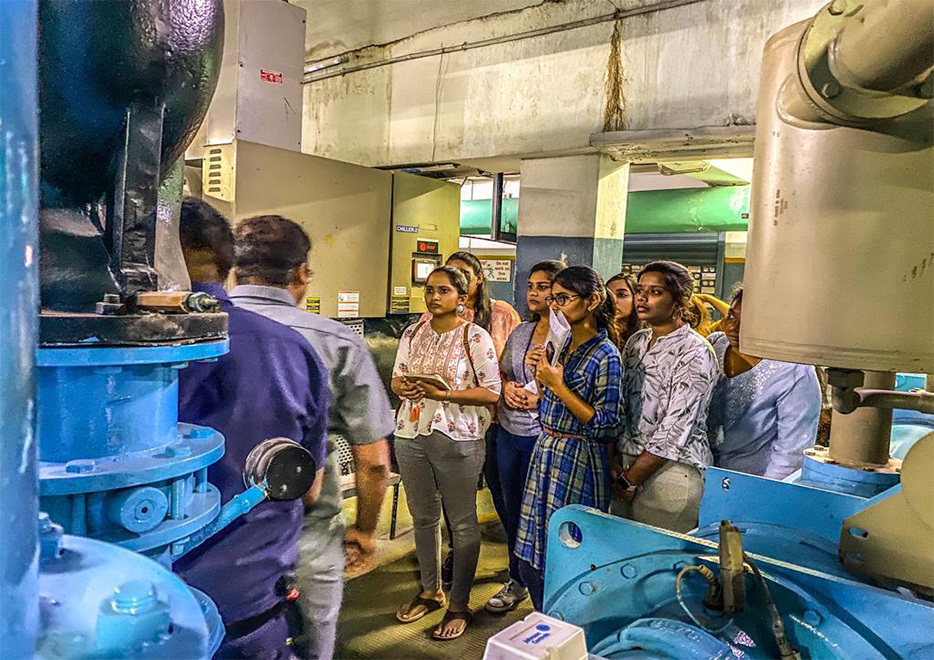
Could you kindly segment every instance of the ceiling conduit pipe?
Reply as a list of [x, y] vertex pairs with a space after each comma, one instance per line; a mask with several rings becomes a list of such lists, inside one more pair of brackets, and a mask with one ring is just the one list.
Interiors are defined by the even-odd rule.
[[303, 85], [333, 77], [408, 61], [508, 43], [591, 26], [708, 1], [710, 0], [665, 0], [649, 5], [615, 12], [586, 19], [503, 36], [411, 53], [394, 57], [344, 66], [336, 70], [330, 70], [348, 62], [347, 53], [321, 60], [305, 63]]

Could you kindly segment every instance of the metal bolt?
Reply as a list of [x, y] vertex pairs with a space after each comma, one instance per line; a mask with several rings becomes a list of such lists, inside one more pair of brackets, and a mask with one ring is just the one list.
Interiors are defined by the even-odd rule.
[[176, 457], [178, 458], [190, 456], [192, 453], [192, 448], [188, 445], [175, 445], [177, 446], [166, 447], [165, 453], [167, 457]]
[[211, 437], [214, 433], [213, 429], [206, 427], [195, 427], [187, 430], [184, 435], [188, 438], [195, 439], [202, 439]]
[[842, 92], [840, 85], [835, 81], [830, 81], [821, 86], [820, 92], [823, 97], [829, 99], [837, 97]]
[[122, 584], [115, 588], [111, 603], [114, 611], [134, 615], [142, 614], [153, 610], [157, 604], [155, 584], [147, 580], [133, 580]]
[[628, 579], [631, 579], [636, 576], [638, 571], [633, 565], [629, 564], [624, 564], [621, 568], [621, 572], [622, 576]]
[[588, 596], [593, 594], [596, 590], [596, 586], [592, 582], [586, 581], [579, 584], [579, 590], [582, 595]]
[[106, 303], [117, 304], [121, 302], [119, 294], [104, 294], [102, 301]]
[[831, 15], [838, 16], [843, 14], [846, 9], [847, 4], [846, 0], [834, 0], [834, 2], [828, 7], [828, 11]]
[[818, 626], [822, 623], [823, 619], [821, 615], [817, 612], [813, 610], [806, 610], [803, 614], [803, 618], [805, 622], [814, 627]]
[[94, 461], [90, 460], [79, 459], [77, 460], [70, 461], [66, 464], [65, 469], [66, 473], [73, 474], [86, 474], [92, 472], [94, 468]]

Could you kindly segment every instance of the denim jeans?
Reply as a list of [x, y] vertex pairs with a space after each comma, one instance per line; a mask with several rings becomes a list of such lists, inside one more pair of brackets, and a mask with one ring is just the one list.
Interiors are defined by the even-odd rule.
[[[495, 456], [501, 488], [502, 510], [500, 514], [507, 534], [509, 553], [509, 577], [524, 585], [525, 583], [519, 571], [518, 560], [513, 551], [515, 544], [526, 480], [531, 456], [537, 436], [521, 436], [513, 434], [499, 426], [495, 446]], [[486, 456], [488, 464], [490, 454]], [[490, 489], [494, 488], [491, 482]]]
[[535, 568], [529, 563], [520, 559], [518, 562], [518, 569], [528, 589], [535, 611], [543, 612], [544, 576], [544, 571]]

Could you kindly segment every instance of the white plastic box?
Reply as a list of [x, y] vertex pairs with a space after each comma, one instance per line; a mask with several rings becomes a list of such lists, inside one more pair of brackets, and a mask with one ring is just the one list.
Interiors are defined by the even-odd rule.
[[588, 660], [584, 631], [576, 626], [535, 612], [490, 638], [487, 643], [483, 660]]

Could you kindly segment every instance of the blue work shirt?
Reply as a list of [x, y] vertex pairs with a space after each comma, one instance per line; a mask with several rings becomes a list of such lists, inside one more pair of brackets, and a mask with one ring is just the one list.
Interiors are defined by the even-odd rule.
[[[180, 372], [179, 399], [179, 421], [212, 427], [223, 434], [226, 440], [224, 457], [209, 468], [209, 481], [219, 489], [223, 504], [245, 489], [242, 474], [248, 453], [258, 444], [271, 437], [286, 437], [302, 444], [311, 452], [319, 469], [324, 466], [328, 425], [328, 374], [318, 355], [301, 335], [289, 327], [233, 305], [220, 283], [196, 283], [192, 287], [221, 299], [221, 310], [229, 315], [230, 351], [215, 362], [195, 362]], [[224, 621], [229, 624], [265, 612], [281, 599], [274, 589], [279, 578], [293, 569], [297, 560], [297, 543], [302, 524], [303, 506], [301, 499], [289, 502], [264, 502], [175, 563], [173, 568], [192, 586], [204, 591], [214, 600]]]

